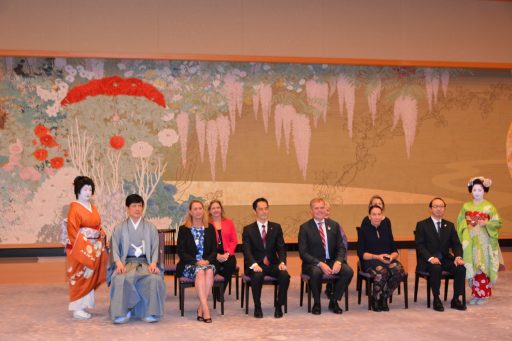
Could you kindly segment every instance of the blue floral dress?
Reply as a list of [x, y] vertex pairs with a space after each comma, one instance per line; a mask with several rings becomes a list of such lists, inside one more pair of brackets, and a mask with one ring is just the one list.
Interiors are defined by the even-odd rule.
[[[196, 255], [196, 260], [198, 261], [202, 259], [204, 250], [204, 243], [205, 227], [192, 227], [191, 232], [194, 238], [195, 243], [198, 251]], [[215, 273], [215, 266], [211, 264], [202, 266], [194, 265], [185, 265], [183, 273], [184, 277], [194, 280], [197, 272], [201, 270], [212, 269]]]

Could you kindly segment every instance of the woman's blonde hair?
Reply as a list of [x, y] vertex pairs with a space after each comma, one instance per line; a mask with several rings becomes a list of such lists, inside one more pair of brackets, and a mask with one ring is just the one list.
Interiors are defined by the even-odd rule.
[[189, 203], [187, 215], [185, 221], [183, 225], [189, 228], [193, 226], [193, 219], [190, 213], [190, 211], [194, 203], [198, 203], [202, 206], [203, 210], [203, 215], [202, 220], [204, 228], [208, 227], [209, 222], [208, 219], [208, 214], [206, 210], [205, 209], [204, 204], [202, 201], [198, 200], [193, 200]]

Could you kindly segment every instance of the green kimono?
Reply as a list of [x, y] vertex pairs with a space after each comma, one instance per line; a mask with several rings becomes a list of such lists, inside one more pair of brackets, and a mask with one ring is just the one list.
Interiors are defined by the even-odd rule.
[[[484, 200], [476, 205], [471, 201], [465, 203], [462, 207], [457, 219], [457, 231], [463, 247], [463, 254], [466, 270], [466, 278], [471, 279], [480, 271], [486, 274], [492, 284], [496, 282], [500, 262], [498, 238], [498, 232], [502, 223], [496, 208], [488, 201]], [[482, 225], [473, 227], [469, 223], [470, 221], [477, 222], [487, 222]]]

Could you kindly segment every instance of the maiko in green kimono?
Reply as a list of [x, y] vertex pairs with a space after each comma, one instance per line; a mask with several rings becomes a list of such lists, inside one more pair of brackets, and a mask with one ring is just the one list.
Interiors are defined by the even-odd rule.
[[469, 304], [480, 304], [485, 303], [485, 298], [492, 296], [491, 287], [497, 280], [500, 261], [500, 250], [498, 242], [498, 233], [501, 226], [502, 222], [494, 205], [484, 199], [484, 193], [488, 192], [491, 185], [491, 180], [481, 177], [471, 178], [468, 184], [468, 190], [472, 194], [473, 200], [465, 203], [462, 207], [457, 220], [457, 231], [463, 247], [463, 256], [466, 269], [466, 277], [472, 290], [473, 297]]

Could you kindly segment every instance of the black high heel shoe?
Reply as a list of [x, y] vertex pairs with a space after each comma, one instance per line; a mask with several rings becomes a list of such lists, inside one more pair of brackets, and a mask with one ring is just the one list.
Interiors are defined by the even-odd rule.
[[213, 322], [211, 317], [209, 318], [203, 318], [203, 322], [206, 323], [212, 323]]
[[199, 308], [197, 311], [197, 321], [203, 322], [204, 321], [205, 321], [203, 317], [199, 315]]

